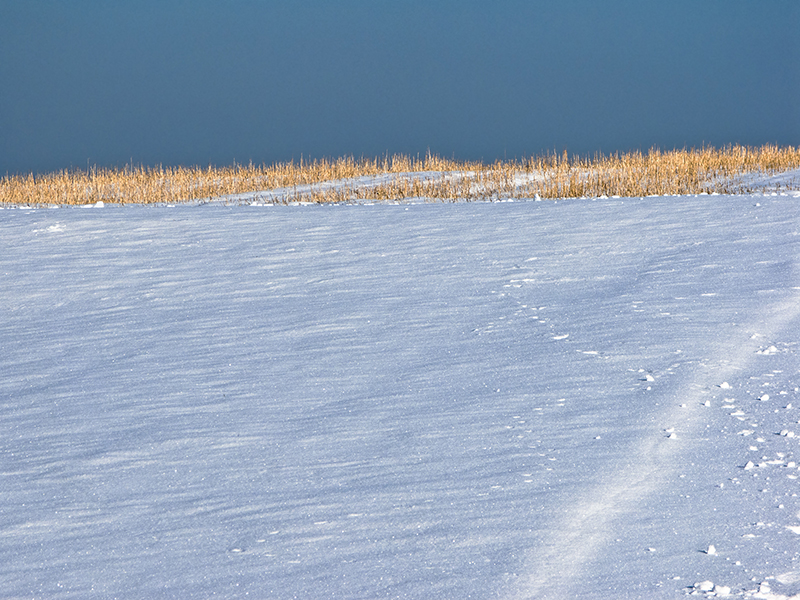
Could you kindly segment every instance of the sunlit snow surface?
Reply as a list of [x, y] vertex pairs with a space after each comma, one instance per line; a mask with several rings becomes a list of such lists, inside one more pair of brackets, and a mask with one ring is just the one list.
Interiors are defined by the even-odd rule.
[[115, 207], [0, 211], [0, 596], [7, 598], [595, 598], [674, 598], [690, 593], [778, 598], [800, 592], [800, 194], [707, 196], [443, 205]]

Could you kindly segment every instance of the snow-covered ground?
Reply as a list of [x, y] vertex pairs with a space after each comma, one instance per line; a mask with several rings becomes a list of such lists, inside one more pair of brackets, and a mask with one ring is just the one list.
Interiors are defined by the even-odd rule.
[[390, 598], [613, 599], [725, 595], [777, 599], [800, 593], [800, 192], [773, 194], [489, 203], [328, 206], [140, 206], [0, 211], [0, 595], [4, 598]]

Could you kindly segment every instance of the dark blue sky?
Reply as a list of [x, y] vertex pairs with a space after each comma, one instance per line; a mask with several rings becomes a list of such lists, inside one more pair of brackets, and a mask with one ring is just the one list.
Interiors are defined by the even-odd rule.
[[148, 165], [259, 163], [313, 157], [431, 152], [463, 159], [512, 158], [565, 149], [574, 154], [728, 143], [800, 145], [800, 3], [796, 0], [679, 0], [425, 1], [337, 0], [277, 1], [217, 0], [109, 2], [97, 0], [6, 0], [0, 3], [0, 173], [37, 172], [91, 165], [120, 166], [132, 161]]

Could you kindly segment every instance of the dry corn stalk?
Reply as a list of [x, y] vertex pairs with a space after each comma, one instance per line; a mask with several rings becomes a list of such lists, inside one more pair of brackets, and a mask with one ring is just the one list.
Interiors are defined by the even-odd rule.
[[[302, 191], [289, 191], [280, 196], [280, 202], [341, 202], [371, 200], [392, 201], [417, 198], [445, 201], [493, 199], [511, 197], [538, 197], [546, 198], [688, 194], [707, 192], [732, 193], [747, 191], [748, 177], [778, 173], [800, 167], [800, 148], [769, 145], [755, 148], [736, 145], [717, 149], [708, 147], [686, 150], [637, 152], [587, 157], [570, 157], [565, 153], [487, 164], [450, 160], [428, 154], [424, 158], [399, 155], [370, 159], [349, 157], [262, 165], [235, 165], [227, 167], [149, 167], [129, 165], [121, 169], [92, 168], [85, 170], [67, 170], [40, 175], [8, 175], [0, 179], [0, 204], [45, 205], [67, 205], [105, 203], [176, 203], [258, 191], [304, 187]], [[360, 177], [391, 174], [390, 181], [377, 185], [361, 185], [356, 179]], [[313, 185], [338, 180], [351, 180], [338, 186], [315, 190]], [[439, 176], [417, 179], [414, 174], [435, 172]]]

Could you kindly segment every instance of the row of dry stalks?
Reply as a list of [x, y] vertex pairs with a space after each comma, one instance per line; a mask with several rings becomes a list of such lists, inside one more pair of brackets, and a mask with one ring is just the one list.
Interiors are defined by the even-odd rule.
[[[447, 201], [511, 198], [546, 198], [665, 195], [707, 193], [739, 193], [749, 191], [748, 181], [800, 167], [800, 148], [767, 145], [755, 148], [736, 145], [717, 149], [708, 147], [686, 150], [637, 152], [611, 155], [596, 154], [590, 158], [551, 154], [522, 160], [500, 161], [490, 164], [454, 161], [430, 155], [423, 158], [398, 155], [374, 159], [347, 158], [280, 163], [273, 165], [234, 165], [230, 167], [156, 167], [130, 166], [120, 169], [91, 168], [87, 170], [68, 170], [41, 175], [8, 175], [0, 179], [0, 204], [43, 205], [74, 205], [103, 203], [180, 203], [269, 190], [274, 192], [261, 196], [271, 202], [347, 202], [371, 200], [396, 201], [413, 198]], [[383, 175], [379, 183], [366, 183], [355, 178]], [[339, 180], [339, 185], [323, 184]]]

